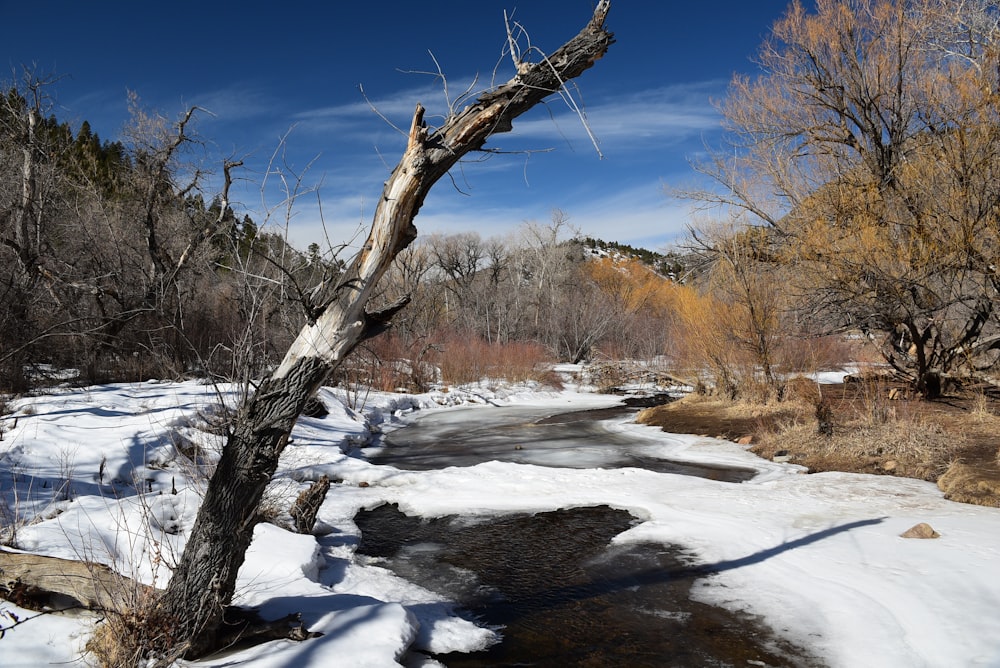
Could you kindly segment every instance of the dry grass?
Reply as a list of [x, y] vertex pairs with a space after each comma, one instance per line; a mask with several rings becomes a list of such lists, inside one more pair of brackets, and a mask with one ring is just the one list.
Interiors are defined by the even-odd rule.
[[772, 457], [776, 451], [786, 450], [794, 462], [807, 466], [812, 471], [834, 470], [873, 473], [885, 473], [934, 481], [945, 472], [965, 443], [965, 434], [953, 424], [946, 426], [921, 409], [926, 408], [922, 403], [892, 398], [904, 396], [903, 390], [873, 376], [837, 396], [829, 387], [825, 397], [820, 387], [818, 394], [805, 402], [810, 411], [801, 407], [794, 421], [783, 423], [761, 434], [754, 451], [765, 457]]
[[[969, 455], [974, 445], [1000, 431], [1000, 418], [994, 414], [995, 404], [989, 401], [972, 401], [969, 410], [904, 398], [883, 382], [843, 386], [818, 386], [809, 380], [790, 381], [786, 388], [785, 401], [761, 403], [746, 401], [729, 401], [721, 397], [690, 395], [677, 402], [643, 412], [639, 420], [674, 432], [699, 434], [736, 440], [752, 435], [752, 451], [768, 460], [784, 450], [792, 462], [805, 466], [812, 472], [837, 471], [889, 474], [935, 481], [944, 474], [952, 463]], [[902, 397], [891, 401], [890, 396]]]
[[972, 421], [1000, 432], [1000, 416], [997, 412], [995, 401], [991, 400], [985, 392], [977, 391], [972, 394], [968, 413], [969, 417]]
[[742, 398], [734, 401], [712, 395], [688, 394], [678, 401], [665, 406], [668, 410], [672, 408], [676, 409], [686, 406], [697, 407], [702, 410], [710, 410], [725, 418], [732, 419], [754, 419], [767, 421], [810, 410], [810, 404], [806, 399], [798, 398], [780, 402], [772, 400], [763, 402]]
[[636, 420], [645, 424], [661, 426], [667, 431], [678, 433], [687, 433], [735, 440], [773, 430], [776, 424], [793, 422], [798, 414], [806, 410], [806, 404], [799, 402], [775, 402], [760, 404], [742, 401], [735, 402], [713, 396], [690, 394], [675, 402], [641, 411]]
[[[157, 650], [167, 651], [175, 645], [170, 634], [171, 624], [165, 619], [158, 616], [151, 598], [140, 602], [132, 609], [108, 613], [103, 621], [97, 627], [86, 645], [86, 649], [101, 668], [134, 668], [150, 665], [148, 657]], [[170, 661], [154, 661], [152, 665], [168, 665]]]
[[[173, 660], [183, 652], [183, 648], [178, 646], [173, 631], [176, 627], [175, 620], [165, 615], [159, 604], [160, 592], [153, 586], [144, 585], [134, 578], [118, 576], [104, 583], [104, 617], [96, 626], [86, 645], [86, 650], [94, 663], [102, 668], [158, 668], [173, 664]], [[154, 559], [154, 563], [158, 563], [163, 559], [158, 554]]]
[[838, 424], [830, 436], [819, 433], [816, 420], [803, 416], [796, 421], [780, 424], [775, 430], [761, 434], [752, 449], [756, 454], [770, 459], [779, 451], [788, 451], [792, 462], [806, 466], [812, 471], [848, 471], [870, 473], [885, 473], [934, 481], [945, 472], [962, 446], [962, 437], [933, 422], [920, 420], [898, 419], [875, 423], [867, 419], [859, 419], [846, 424]]
[[977, 466], [957, 462], [950, 467], [946, 473], [939, 478], [938, 486], [945, 494], [945, 498], [954, 501], [994, 507], [1000, 507], [1000, 465], [986, 466]]

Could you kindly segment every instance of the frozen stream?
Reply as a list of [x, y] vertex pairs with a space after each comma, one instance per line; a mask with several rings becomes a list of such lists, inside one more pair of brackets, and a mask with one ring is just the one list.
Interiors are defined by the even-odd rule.
[[543, 466], [583, 469], [636, 467], [659, 472], [683, 474], [730, 482], [741, 482], [753, 476], [752, 470], [675, 462], [657, 457], [656, 453], [662, 450], [662, 441], [646, 440], [634, 433], [624, 433], [608, 428], [611, 423], [632, 420], [635, 410], [622, 405], [553, 415], [553, 407], [516, 406], [488, 408], [476, 407], [434, 412], [419, 418], [411, 426], [389, 433], [385, 439], [386, 449], [372, 458], [372, 462], [409, 470], [428, 470], [456, 466], [471, 466], [488, 461], [500, 461]]
[[[629, 513], [604, 506], [490, 518], [451, 516], [429, 520], [406, 516], [393, 506], [383, 506], [355, 517], [363, 538], [358, 552], [372, 557], [401, 576], [457, 601], [472, 619], [502, 629], [503, 641], [482, 652], [433, 657], [450, 668], [473, 666], [806, 666], [819, 664], [777, 638], [756, 619], [691, 601], [691, 584], [711, 572], [694, 563], [679, 547], [654, 543], [611, 546], [610, 540], [636, 523]], [[630, 410], [620, 406], [552, 415], [553, 408], [519, 407], [457, 409], [431, 413], [388, 435], [385, 448], [372, 461], [414, 471], [469, 466], [492, 460], [565, 468], [643, 468], [655, 471], [707, 477], [736, 484], [750, 476], [749, 470], [671, 462], [655, 456], [658, 444], [612, 428], [616, 422], [631, 420]], [[421, 666], [422, 657], [414, 655], [409, 663]]]

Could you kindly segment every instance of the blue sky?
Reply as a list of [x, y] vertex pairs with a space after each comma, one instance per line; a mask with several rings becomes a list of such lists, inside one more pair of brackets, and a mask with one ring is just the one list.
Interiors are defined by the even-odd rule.
[[[296, 245], [347, 241], [368, 221], [382, 184], [402, 151], [404, 139], [371, 109], [359, 90], [395, 125], [406, 129], [417, 101], [427, 107], [431, 125], [447, 107], [440, 81], [426, 74], [438, 65], [448, 78], [448, 92], [453, 99], [478, 77], [478, 88], [488, 84], [498, 63], [501, 82], [510, 75], [510, 61], [500, 59], [505, 42], [504, 10], [525, 28], [534, 46], [550, 52], [577, 33], [591, 16], [593, 0], [427, 0], [419, 4], [394, 0], [359, 2], [113, 2], [0, 2], [6, 28], [0, 54], [7, 68], [0, 78], [12, 81], [23, 63], [35, 66], [38, 73], [63, 76], [51, 89], [56, 116], [75, 125], [86, 119], [102, 139], [116, 139], [127, 117], [127, 90], [136, 91], [145, 107], [175, 119], [191, 104], [210, 110], [196, 123], [216, 166], [228, 155], [247, 160], [235, 207], [262, 221], [261, 182], [268, 162], [284, 135], [284, 161], [305, 174], [304, 183], [319, 191], [300, 200], [289, 233]], [[457, 188], [443, 179], [428, 198], [416, 222], [421, 233], [475, 231], [486, 237], [508, 233], [526, 220], [547, 222], [555, 208], [564, 211], [574, 227], [589, 235], [659, 250], [685, 230], [686, 206], [667, 200], [663, 185], [682, 186], [698, 178], [690, 167], [707, 142], [718, 141], [719, 122], [710, 101], [721, 97], [733, 72], [754, 73], [753, 53], [789, 3], [785, 0], [705, 0], [695, 3], [670, 0], [613, 0], [607, 23], [617, 40], [603, 60], [577, 80], [576, 101], [584, 106], [604, 158], [599, 157], [579, 120], [558, 97], [523, 117], [510, 134], [496, 136], [487, 146], [506, 151], [532, 151], [469, 161], [452, 171]]]

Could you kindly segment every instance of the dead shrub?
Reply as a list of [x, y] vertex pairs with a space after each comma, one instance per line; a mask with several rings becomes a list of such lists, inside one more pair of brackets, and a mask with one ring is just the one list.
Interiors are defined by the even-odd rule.
[[493, 380], [516, 382], [534, 381], [558, 388], [562, 383], [551, 370], [552, 357], [544, 346], [530, 342], [490, 343], [477, 336], [451, 332], [442, 332], [423, 339], [408, 341], [391, 333], [384, 334], [354, 351], [339, 371], [337, 381], [351, 386], [368, 388], [380, 391], [426, 391], [437, 383], [458, 385]]
[[548, 373], [552, 359], [546, 349], [539, 344], [528, 342], [490, 343], [480, 338], [451, 335], [429, 356], [440, 371], [442, 382], [458, 385], [493, 380], [505, 380], [511, 382], [552, 381], [553, 377]]
[[85, 647], [101, 668], [136, 668], [149, 665], [150, 658], [156, 660], [152, 665], [169, 665], [171, 661], [165, 659], [175, 657], [179, 652], [175, 650], [176, 644], [172, 631], [174, 623], [158, 611], [153, 597], [149, 596], [137, 602], [134, 608], [108, 612], [102, 622], [98, 624]]
[[590, 379], [597, 388], [598, 392], [605, 393], [613, 393], [622, 386], [635, 380], [633, 370], [628, 363], [621, 361], [616, 362], [605, 362], [593, 365], [589, 369]]
[[339, 380], [353, 386], [362, 386], [379, 391], [391, 392], [400, 391], [426, 392], [437, 380], [437, 369], [426, 359], [435, 346], [421, 340], [407, 341], [391, 332], [382, 335], [355, 349], [338, 372]]
[[858, 359], [859, 345], [841, 336], [794, 336], [782, 337], [776, 351], [776, 365], [786, 373], [803, 373], [840, 368]]
[[891, 379], [883, 374], [867, 372], [862, 373], [845, 379], [851, 385], [856, 388], [856, 396], [858, 403], [860, 416], [863, 421], [872, 426], [886, 424], [897, 419], [895, 407], [891, 399], [896, 395], [891, 390]]
[[820, 386], [815, 380], [801, 376], [795, 376], [784, 381], [783, 392], [783, 400], [792, 402], [801, 401], [813, 404], [819, 403], [822, 399], [822, 391]]

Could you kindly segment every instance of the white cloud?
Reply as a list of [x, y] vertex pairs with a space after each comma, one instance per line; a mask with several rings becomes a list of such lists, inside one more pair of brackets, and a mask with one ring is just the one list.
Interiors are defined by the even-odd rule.
[[[601, 144], [618, 148], [633, 147], [638, 144], [648, 145], [649, 141], [671, 143], [718, 130], [720, 117], [711, 103], [712, 96], [719, 93], [722, 85], [718, 80], [694, 84], [680, 85], [642, 91], [625, 97], [604, 101], [584, 107], [588, 125]], [[527, 138], [550, 138], [562, 136], [574, 142], [590, 142], [580, 119], [564, 101], [552, 98], [546, 104], [550, 117], [534, 117], [516, 124], [515, 136]]]
[[[664, 177], [673, 185], [692, 178], [684, 153], [696, 153], [704, 136], [718, 129], [718, 117], [709, 100], [724, 88], [724, 82], [712, 81], [643, 91], [598, 104], [588, 110], [591, 125], [609, 159], [581, 168], [585, 152], [593, 153], [579, 119], [563, 109], [555, 122], [537, 114], [517, 126], [518, 136], [535, 144], [556, 138], [562, 130], [579, 154], [560, 146], [536, 163], [532, 157], [493, 156], [479, 163], [474, 156], [451, 171], [454, 186], [447, 177], [436, 185], [416, 222], [421, 234], [478, 231], [482, 236], [506, 235], [527, 220], [547, 222], [554, 207], [563, 210], [583, 234], [654, 249], [661, 248], [684, 234], [692, 215], [690, 204], [670, 200], [664, 193]], [[296, 117], [313, 130], [324, 126], [366, 137], [367, 146], [357, 142], [330, 149], [316, 165], [312, 177], [322, 178], [322, 216], [314, 195], [302, 200], [289, 230], [292, 243], [303, 248], [313, 241], [326, 246], [326, 237], [335, 245], [352, 238], [360, 245], [366, 232], [358, 237], [358, 225], [368, 225], [381, 188], [405, 143], [388, 132], [372, 132], [372, 126], [382, 124], [364, 101], [301, 112]], [[383, 113], [404, 114], [407, 122], [416, 100], [432, 92], [441, 97], [441, 89], [428, 86], [403, 91], [372, 101]], [[499, 136], [495, 144], [516, 150], [518, 141], [503, 141]], [[291, 141], [304, 141], [297, 128]], [[563, 103], [549, 103], [549, 111]]]
[[255, 86], [235, 84], [227, 87], [203, 92], [191, 96], [187, 103], [196, 105], [204, 109], [220, 122], [226, 124], [277, 113], [281, 110], [275, 100]]

